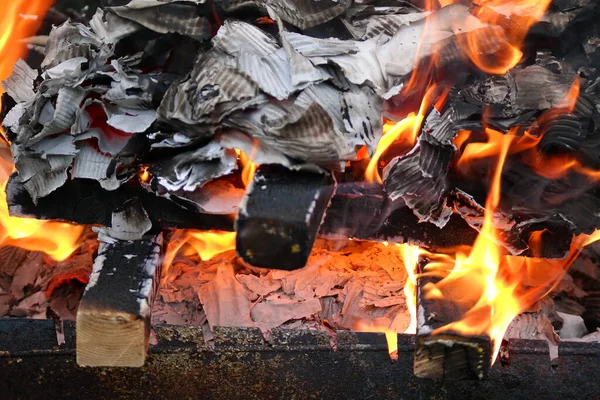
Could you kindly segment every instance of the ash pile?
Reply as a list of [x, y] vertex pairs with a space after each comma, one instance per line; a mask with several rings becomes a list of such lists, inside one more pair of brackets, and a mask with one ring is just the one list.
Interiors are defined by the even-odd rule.
[[[449, 226], [463, 240], [473, 239], [481, 225], [495, 158], [474, 158], [466, 173], [460, 161], [466, 142], [481, 141], [487, 131], [515, 135], [527, 149], [508, 156], [502, 180], [502, 202], [497, 212], [510, 254], [530, 254], [529, 236], [543, 230], [549, 239], [538, 256], [564, 257], [574, 234], [593, 232], [600, 224], [600, 206], [597, 179], [600, 169], [599, 4], [588, 0], [554, 0], [524, 40], [522, 62], [506, 73], [484, 72], [464, 50], [464, 41], [477, 36], [478, 57], [494, 60], [504, 50], [512, 18], [526, 18], [528, 10], [486, 7], [506, 24], [488, 24], [479, 17], [486, 6], [476, 1], [425, 11], [416, 2], [331, 0], [305, 1], [108, 0], [87, 23], [70, 21], [53, 28], [46, 45], [40, 70], [19, 62], [5, 85], [2, 107], [3, 124], [17, 170], [6, 188], [11, 214], [107, 225], [119, 239], [139, 238], [153, 228], [168, 226], [188, 228], [230, 228], [229, 215], [237, 212], [238, 254], [253, 265], [276, 267], [261, 246], [274, 230], [281, 246], [292, 249], [276, 257], [300, 254], [294, 267], [304, 266], [317, 234], [414, 243], [436, 248], [436, 237], [448, 236]], [[381, 185], [364, 183], [365, 153], [374, 156], [384, 132], [384, 121], [400, 120], [418, 109], [427, 86], [410, 84], [422, 71], [435, 77], [436, 87], [425, 109], [414, 147], [400, 153], [388, 151]], [[240, 151], [261, 166], [246, 191], [240, 177]], [[565, 159], [579, 166], [564, 173], [550, 173], [544, 165], [546, 159]], [[129, 227], [126, 233], [117, 229], [120, 222]], [[458, 140], [463, 132], [471, 132], [466, 140]], [[265, 228], [264, 220], [279, 222]]]

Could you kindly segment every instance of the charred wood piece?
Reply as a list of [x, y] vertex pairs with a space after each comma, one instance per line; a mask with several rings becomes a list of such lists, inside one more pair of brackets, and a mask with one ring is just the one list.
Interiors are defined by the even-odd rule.
[[401, 202], [392, 202], [380, 187], [363, 187], [351, 184], [341, 184], [338, 188], [326, 213], [325, 218], [320, 230], [320, 235], [332, 238], [341, 237], [372, 241], [387, 241], [393, 243], [409, 243], [426, 247], [430, 249], [448, 248], [467, 243], [473, 243], [477, 235], [477, 231], [470, 227], [459, 215], [452, 215], [443, 230], [430, 223], [421, 223], [410, 208]]
[[83, 179], [69, 180], [62, 186], [45, 197], [39, 199], [36, 206], [19, 178], [17, 172], [10, 177], [7, 187], [7, 201], [10, 214], [16, 216], [29, 217], [46, 220], [60, 220], [82, 224], [96, 224], [111, 227], [113, 212], [124, 206], [130, 199], [138, 198], [152, 223], [155, 228], [203, 229], [232, 230], [234, 225], [228, 216], [202, 213], [190, 202], [178, 199], [174, 196], [164, 197], [158, 196], [144, 189], [137, 184], [129, 185], [124, 185], [113, 191], [104, 190], [97, 181]]
[[[414, 364], [414, 372], [416, 376], [423, 378], [466, 379], [482, 380], [486, 379], [491, 365], [492, 353], [492, 342], [490, 336], [466, 336], [457, 332], [447, 331], [437, 332], [438, 329], [459, 320], [467, 309], [456, 302], [449, 295], [442, 298], [430, 299], [426, 298], [426, 284], [434, 284], [441, 279], [427, 276], [420, 276], [417, 282], [417, 335], [415, 343]], [[424, 270], [427, 260], [422, 260], [419, 264], [418, 269], [421, 274]]]
[[145, 236], [142, 240], [123, 241], [110, 238], [102, 238], [91, 276], [78, 309], [77, 316], [77, 363], [81, 366], [142, 367], [145, 361], [149, 342], [151, 310], [160, 278], [162, 258], [162, 234]]
[[236, 223], [237, 239], [236, 238], [237, 253], [245, 262], [258, 267], [280, 269], [298, 269], [304, 266], [310, 254], [326, 209], [335, 190], [332, 178], [329, 174], [303, 171], [294, 171], [277, 165], [262, 165], [258, 169], [241, 205]]
[[594, 332], [600, 328], [600, 292], [594, 292], [589, 294], [585, 299], [585, 310], [582, 315], [585, 325], [589, 332]]

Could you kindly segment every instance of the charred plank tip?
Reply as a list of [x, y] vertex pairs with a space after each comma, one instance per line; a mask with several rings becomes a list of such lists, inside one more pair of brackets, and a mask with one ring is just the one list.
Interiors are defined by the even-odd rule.
[[487, 378], [492, 358], [492, 343], [489, 337], [483, 336], [468, 336], [450, 332], [433, 335], [423, 335], [416, 338], [414, 358], [414, 370], [415, 376], [422, 378], [455, 379], [463, 379], [482, 380]]
[[240, 207], [240, 211], [236, 223], [236, 242], [237, 254], [247, 263], [256, 267], [292, 270], [304, 267], [310, 254], [326, 209], [334, 192], [331, 174], [292, 170], [276, 165], [261, 165], [256, 172], [254, 178]]

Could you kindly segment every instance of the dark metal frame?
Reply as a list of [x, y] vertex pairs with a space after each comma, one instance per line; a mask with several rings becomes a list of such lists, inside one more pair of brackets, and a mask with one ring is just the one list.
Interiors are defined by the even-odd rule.
[[53, 321], [2, 319], [0, 323], [0, 399], [261, 399], [504, 399], [592, 399], [600, 397], [600, 343], [561, 343], [559, 357], [551, 363], [546, 341], [513, 340], [506, 344], [502, 361], [495, 363], [486, 381], [438, 381], [416, 378], [413, 374], [414, 336], [399, 335], [399, 361], [390, 360], [384, 334], [349, 332], [338, 332], [332, 351], [332, 340], [324, 331], [307, 331], [275, 330], [267, 343], [258, 330], [245, 328], [216, 328], [214, 345], [205, 344], [200, 327], [158, 326], [154, 328], [158, 343], [151, 348], [147, 363], [143, 368], [81, 368], [75, 363], [74, 327], [72, 323], [65, 324], [65, 345], [58, 346]]

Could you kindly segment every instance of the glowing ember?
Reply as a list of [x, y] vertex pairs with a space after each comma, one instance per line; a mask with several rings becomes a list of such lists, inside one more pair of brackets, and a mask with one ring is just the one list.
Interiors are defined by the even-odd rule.
[[[61, 261], [69, 257], [78, 247], [78, 240], [84, 230], [84, 226], [75, 226], [65, 223], [47, 222], [31, 219], [11, 217], [8, 213], [5, 190], [8, 178], [13, 170], [12, 159], [8, 147], [4, 146], [0, 149], [0, 243], [4, 245], [17, 246], [28, 250], [44, 252], [56, 260]], [[35, 33], [44, 15], [53, 2], [49, 0], [26, 1], [22, 0], [13, 0], [0, 3], [0, 21], [3, 31], [0, 35], [0, 80], [4, 80], [9, 76], [16, 61], [25, 54], [26, 49], [20, 41], [25, 38]]]
[[146, 183], [150, 181], [151, 175], [149, 171], [147, 166], [142, 166], [138, 175], [138, 176], [140, 180], [141, 181]]

